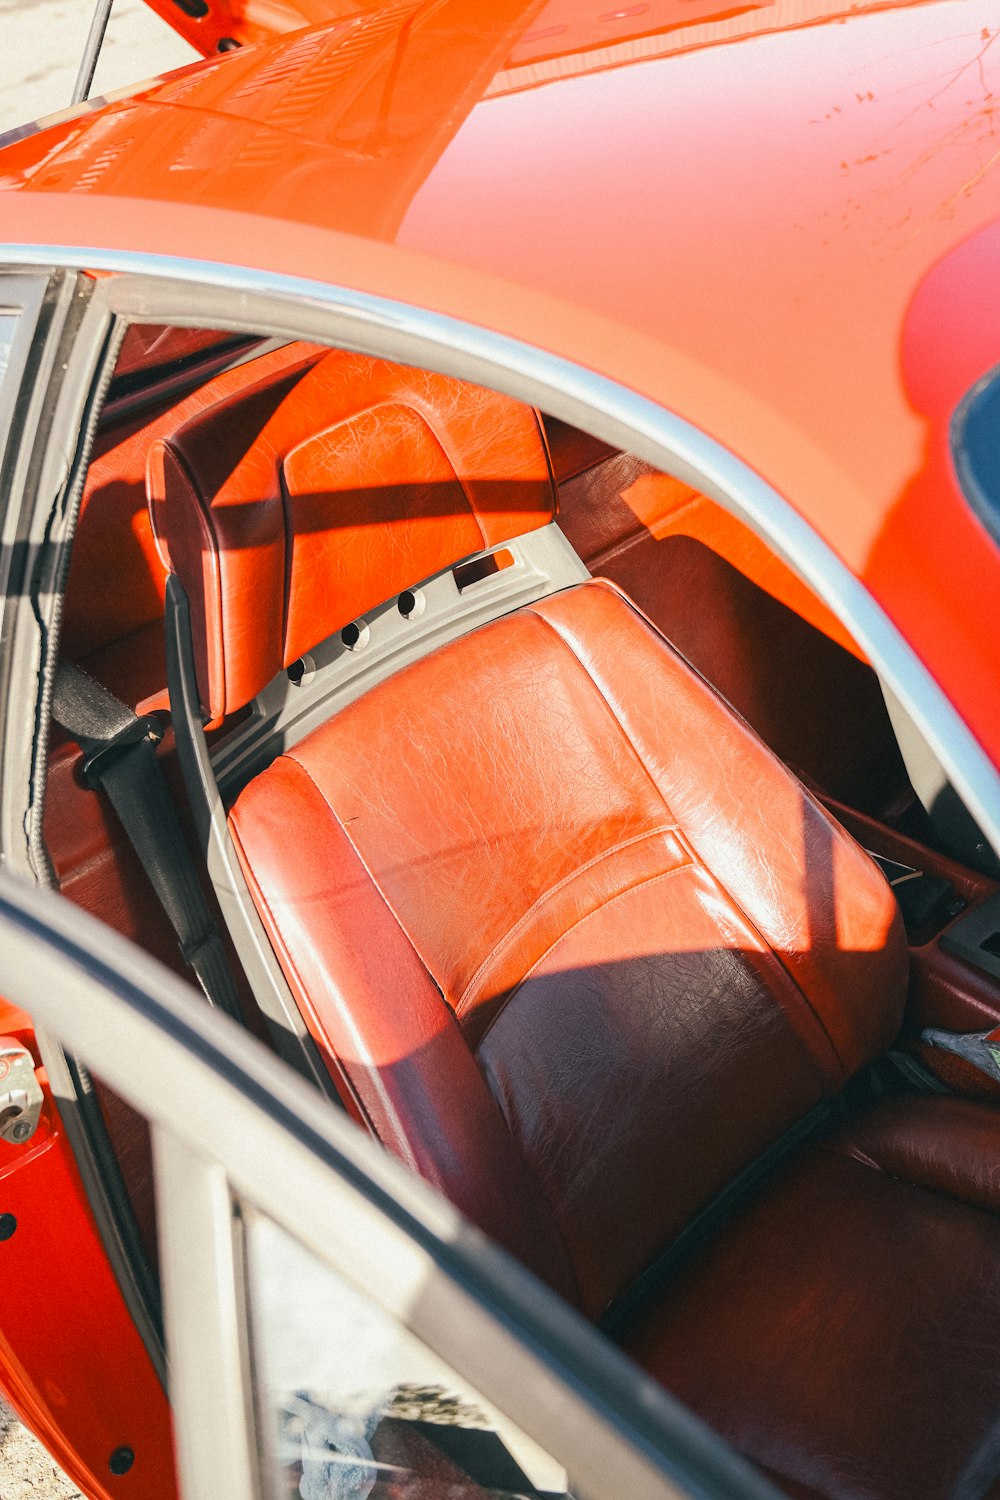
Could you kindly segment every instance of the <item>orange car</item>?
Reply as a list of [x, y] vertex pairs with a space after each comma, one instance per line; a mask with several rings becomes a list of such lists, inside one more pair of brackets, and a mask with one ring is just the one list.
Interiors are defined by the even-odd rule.
[[0, 439], [4, 527], [0, 566], [0, 990], [0, 1387], [90, 1500], [285, 1500], [792, 1496], [794, 1500], [982, 1500], [1000, 1493], [1000, 161], [1000, 32], [993, 2], [781, 0], [720, 10], [702, 0], [587, 7], [583, 0], [424, 0], [360, 7], [351, 0], [154, 0], [209, 60], [0, 140]]

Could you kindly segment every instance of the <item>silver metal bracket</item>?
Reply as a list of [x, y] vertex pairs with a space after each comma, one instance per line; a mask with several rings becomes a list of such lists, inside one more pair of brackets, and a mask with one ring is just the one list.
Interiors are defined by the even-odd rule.
[[969, 1033], [956, 1033], [933, 1029], [926, 1029], [921, 1034], [921, 1040], [937, 1048], [953, 1053], [974, 1066], [995, 1081], [1000, 1082], [1000, 1043], [995, 1032]]
[[43, 1103], [43, 1094], [36, 1075], [33, 1057], [25, 1048], [10, 1038], [0, 1038], [0, 1139], [13, 1144], [24, 1144], [32, 1138], [38, 1126]]

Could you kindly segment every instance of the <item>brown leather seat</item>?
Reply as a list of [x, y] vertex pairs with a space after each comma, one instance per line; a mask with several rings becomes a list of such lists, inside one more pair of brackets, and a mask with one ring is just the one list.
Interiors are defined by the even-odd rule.
[[[944, 1497], [988, 1435], [1000, 1405], [996, 1114], [983, 1106], [905, 1094], [876, 1103], [861, 1082], [850, 1105], [844, 1087], [886, 1048], [900, 1025], [906, 976], [906, 945], [890, 890], [868, 857], [612, 585], [591, 581], [483, 627], [396, 674], [279, 757], [240, 794], [230, 828], [257, 905], [300, 1007], [351, 1107], [386, 1143], [595, 1319], [634, 1299], [626, 1343], [643, 1362], [798, 1496]], [[239, 706], [226, 685], [259, 676], [260, 647], [246, 590], [218, 591], [237, 541], [203, 491], [208, 569], [194, 548], [170, 548], [204, 621], [198, 662], [206, 711]], [[719, 1221], [712, 1207], [806, 1122], [810, 1141], [778, 1160], [750, 1203]], [[704, 1238], [666, 1277], [649, 1272], [694, 1224]], [[315, 492], [342, 490], [335, 444]], [[192, 501], [166, 470], [163, 513]], [[425, 524], [403, 506], [397, 525]], [[313, 616], [318, 636], [337, 612]]]
[[958, 1098], [899, 1095], [869, 1106], [792, 1157], [773, 1183], [688, 1262], [644, 1312], [624, 1342], [638, 1360], [797, 1496], [994, 1500], [1000, 1492], [1000, 1118], [995, 1109]]

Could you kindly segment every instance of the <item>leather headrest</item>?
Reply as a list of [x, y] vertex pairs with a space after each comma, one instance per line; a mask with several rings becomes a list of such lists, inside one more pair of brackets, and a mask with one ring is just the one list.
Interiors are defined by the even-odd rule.
[[189, 597], [199, 687], [203, 708], [213, 723], [246, 704], [280, 671], [337, 630], [406, 588], [469, 555], [550, 522], [557, 506], [544, 439], [534, 410], [514, 400], [460, 381], [364, 356], [293, 345], [220, 378], [218, 398], [153, 447], [147, 468], [152, 525], [166, 566], [179, 577]]

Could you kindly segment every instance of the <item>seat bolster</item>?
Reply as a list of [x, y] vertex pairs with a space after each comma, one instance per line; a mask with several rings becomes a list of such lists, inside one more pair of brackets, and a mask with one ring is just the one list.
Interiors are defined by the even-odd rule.
[[[845, 1078], [883, 1051], [899, 1029], [906, 992], [907, 951], [901, 919], [890, 888], [873, 861], [695, 670], [684, 661], [615, 585], [598, 580], [531, 605], [577, 655], [639, 755], [697, 859], [711, 871], [782, 962], [828, 1034]], [[622, 694], [620, 683], [643, 684], [643, 691]]]
[[832, 1136], [824, 1148], [849, 1156], [894, 1177], [948, 1196], [991, 1213], [1000, 1213], [1000, 1109], [972, 1100], [955, 1097], [926, 1097], [907, 1094], [889, 1098]]
[[311, 1033], [337, 1084], [346, 1079], [354, 1109], [368, 1122], [379, 1139], [435, 1186], [476, 1224], [572, 1301], [579, 1300], [566, 1253], [455, 1019], [312, 776], [293, 758], [285, 755], [248, 786], [231, 812], [230, 830], [254, 900]]

